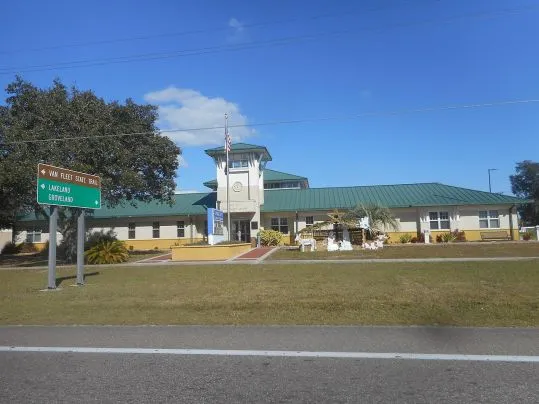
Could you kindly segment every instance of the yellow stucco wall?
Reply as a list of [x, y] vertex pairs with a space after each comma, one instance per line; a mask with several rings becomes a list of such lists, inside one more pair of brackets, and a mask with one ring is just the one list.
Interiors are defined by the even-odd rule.
[[386, 235], [390, 237], [389, 238], [387, 242], [390, 244], [395, 244], [400, 243], [400, 237], [403, 235], [407, 234], [411, 236], [412, 237], [417, 237], [417, 232], [413, 232], [409, 231], [407, 232], [387, 232]]
[[[478, 230], [462, 230], [465, 234], [467, 241], [482, 241], [481, 237], [481, 233], [494, 232], [505, 231], [510, 236], [510, 228], [502, 228], [504, 229], [488, 230], [490, 229]], [[432, 238], [434, 243], [436, 242], [436, 235], [446, 233], [449, 231], [448, 230], [444, 231], [431, 231]], [[514, 240], [519, 240], [519, 234], [518, 229], [513, 229]]]
[[[510, 234], [510, 228], [504, 228], [506, 229], [487, 230], [464, 230], [467, 241], [482, 241], [481, 237], [481, 233], [487, 232], [491, 232], [504, 231], [508, 234]], [[387, 235], [391, 237], [387, 242], [391, 244], [400, 243], [400, 237], [404, 234], [409, 234], [413, 237], [417, 237], [416, 232], [388, 232]], [[441, 231], [431, 231], [432, 242], [436, 244], [436, 235], [443, 234], [449, 232], [449, 230], [445, 230]], [[513, 229], [513, 234], [514, 240], [519, 240], [520, 235], [518, 229]]]
[[229, 259], [238, 255], [251, 249], [251, 245], [247, 243], [243, 244], [220, 245], [210, 246], [176, 246], [172, 247], [172, 261], [198, 261], [221, 260]]
[[159, 249], [169, 249], [176, 244], [181, 245], [188, 244], [194, 242], [202, 241], [202, 239], [193, 239], [187, 238], [185, 239], [152, 239], [138, 240], [134, 239], [128, 240], [123, 240], [127, 247], [127, 248], [137, 250], [146, 250]]
[[[202, 238], [198, 239], [158, 239], [136, 240], [123, 240], [127, 248], [130, 249], [131, 245], [133, 250], [153, 250], [156, 246], [158, 250], [169, 249], [177, 243], [179, 245], [183, 245], [196, 242], [204, 240]], [[46, 243], [42, 242], [40, 243], [34, 243], [34, 245], [38, 251], [42, 251], [45, 247]]]
[[39, 242], [41, 243], [33, 243], [36, 248], [38, 251], [42, 251], [45, 247], [47, 243], [43, 242]]

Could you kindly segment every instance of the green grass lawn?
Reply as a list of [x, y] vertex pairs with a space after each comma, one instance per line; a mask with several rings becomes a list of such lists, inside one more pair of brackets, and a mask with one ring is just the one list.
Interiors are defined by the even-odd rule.
[[443, 244], [434, 244], [428, 245], [422, 244], [398, 245], [388, 245], [379, 250], [361, 250], [328, 252], [319, 250], [314, 252], [301, 252], [296, 249], [290, 250], [282, 249], [271, 255], [268, 259], [272, 260], [291, 259], [297, 260], [306, 259], [348, 259], [369, 258], [367, 259], [384, 258], [392, 259], [401, 258], [445, 258], [460, 257], [464, 258], [477, 257], [515, 257], [519, 256], [530, 257], [539, 257], [539, 242], [498, 243], [479, 243], [461, 244], [457, 243]]
[[47, 274], [46, 270], [0, 270], [0, 324], [315, 324], [358, 325], [363, 324], [489, 326], [539, 326], [539, 260], [518, 262], [399, 263], [347, 264], [241, 265], [121, 267], [87, 267], [86, 287], [73, 287], [75, 270], [62, 269], [58, 271], [60, 291], [39, 292], [46, 284]]

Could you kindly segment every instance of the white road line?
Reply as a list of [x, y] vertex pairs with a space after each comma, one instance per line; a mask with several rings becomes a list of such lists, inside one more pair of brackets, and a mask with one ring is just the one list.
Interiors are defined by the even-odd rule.
[[292, 351], [270, 350], [235, 350], [203, 349], [127, 348], [85, 347], [49, 347], [15, 346], [0, 346], [0, 352], [13, 352], [26, 353], [30, 352], [53, 353], [82, 353], [105, 354], [152, 354], [175, 355], [224, 356], [249, 356], [272, 357], [297, 357], [320, 358], [351, 359], [377, 359], [410, 360], [453, 361], [502, 362], [539, 363], [539, 356], [503, 355], [444, 354], [400, 353], [356, 352]]

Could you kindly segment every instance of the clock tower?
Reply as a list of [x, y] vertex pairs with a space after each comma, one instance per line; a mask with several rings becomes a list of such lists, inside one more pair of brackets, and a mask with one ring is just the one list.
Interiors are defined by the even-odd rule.
[[227, 214], [227, 173], [229, 178], [229, 186], [228, 194], [231, 217], [231, 239], [248, 242], [257, 235], [260, 227], [260, 209], [264, 202], [264, 184], [263, 171], [267, 162], [272, 160], [266, 147], [243, 143], [232, 144], [229, 154], [229, 167], [226, 167], [226, 152], [224, 147], [206, 150], [206, 153], [214, 159], [217, 177], [217, 197], [216, 208]]

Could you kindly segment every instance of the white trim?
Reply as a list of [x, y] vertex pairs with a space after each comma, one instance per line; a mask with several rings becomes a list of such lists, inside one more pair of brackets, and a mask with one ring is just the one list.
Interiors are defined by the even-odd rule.
[[539, 363], [539, 356], [511, 355], [486, 355], [464, 354], [442, 354], [374, 352], [342, 352], [308, 351], [262, 350], [239, 350], [217, 349], [188, 349], [118, 348], [96, 347], [54, 347], [10, 346], [0, 346], [0, 352], [71, 353], [98, 354], [149, 354], [180, 355], [215, 356], [245, 356], [268, 357], [304, 357], [350, 359], [375, 359], [408, 360], [453, 361], [500, 362]]

